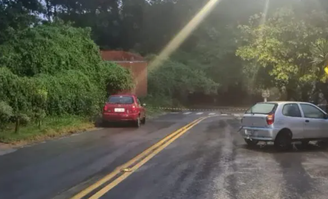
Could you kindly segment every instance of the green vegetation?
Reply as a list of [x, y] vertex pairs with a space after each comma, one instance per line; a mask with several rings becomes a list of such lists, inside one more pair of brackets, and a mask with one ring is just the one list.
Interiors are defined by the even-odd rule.
[[[260, 15], [254, 15], [251, 19], [249, 25], [240, 26], [242, 37], [244, 44], [237, 49], [237, 54], [245, 60], [251, 61], [256, 64], [257, 70], [260, 74], [254, 74], [259, 77], [263, 77], [263, 72], [267, 74], [267, 79], [258, 79], [257, 83], [260, 82], [264, 86], [269, 86], [286, 89], [287, 98], [308, 101], [310, 96], [312, 96], [313, 89], [320, 89], [315, 87], [315, 83], [326, 82], [326, 75], [324, 71], [328, 47], [326, 37], [328, 33], [326, 26], [328, 17], [326, 13], [315, 13], [303, 14], [298, 18], [295, 10], [290, 7], [285, 7], [274, 12], [272, 16], [267, 19], [265, 23], [261, 24], [260, 21], [264, 17]], [[319, 91], [325, 92], [323, 89]]]
[[[84, 28], [76, 28], [59, 21], [25, 28], [12, 35], [7, 35], [7, 40], [0, 45], [0, 83], [1, 87], [0, 94], [1, 135], [0, 141], [6, 142], [36, 138], [44, 134], [45, 137], [50, 136], [55, 132], [62, 135], [60, 128], [70, 129], [69, 124], [78, 129], [86, 126], [90, 126], [90, 122], [86, 122], [84, 126], [81, 119], [72, 119], [72, 117], [81, 117], [86, 121], [98, 115], [108, 95], [133, 86], [130, 72], [113, 63], [106, 63], [101, 59], [98, 48], [90, 37], [90, 29]], [[62, 120], [52, 119], [62, 117], [68, 120]], [[55, 121], [58, 121], [58, 129]]]
[[[188, 100], [187, 98], [189, 93], [193, 93], [199, 91], [205, 94], [216, 94], [219, 87], [219, 84], [215, 82], [211, 79], [207, 77], [206, 73], [202, 70], [189, 66], [186, 64], [173, 60], [166, 60], [161, 67], [155, 69], [149, 68], [148, 79], [149, 83], [148, 90], [151, 96], [155, 97], [154, 103], [158, 102], [163, 105], [173, 105], [177, 106], [177, 103], [172, 102], [168, 103], [172, 100], [182, 103], [186, 103]], [[164, 102], [160, 102], [164, 99]]]
[[[71, 1], [45, 0], [0, 0], [0, 124], [1, 132], [0, 141], [27, 139], [38, 135], [30, 132], [46, 132], [40, 129], [55, 128], [48, 122], [54, 118], [64, 118], [58, 123], [65, 123], [66, 118], [78, 118], [72, 124], [91, 120], [99, 113], [107, 95], [133, 87], [130, 72], [115, 64], [102, 62], [98, 49], [115, 49], [136, 52], [152, 60], [163, 50], [168, 43], [195, 15], [207, 1], [193, 0], [129, 0], [93, 1], [77, 0]], [[327, 19], [328, 4], [326, 0], [289, 1], [281, 0], [269, 1], [247, 0], [221, 0], [203, 22], [163, 64], [156, 68], [148, 68], [148, 96], [143, 100], [148, 106], [181, 107], [196, 104], [203, 106], [242, 106], [261, 100], [261, 89], [270, 89], [274, 100], [310, 100], [319, 103], [321, 92], [328, 101], [328, 82], [324, 69], [328, 62]], [[150, 113], [157, 113], [156, 109], [149, 108]]]
[[18, 144], [22, 143], [22, 144], [35, 141], [44, 140], [44, 139], [57, 137], [63, 135], [71, 134], [93, 128], [94, 124], [82, 117], [64, 115], [59, 117], [48, 117], [43, 120], [43, 125], [40, 127], [34, 124], [31, 124], [23, 128], [17, 133], [12, 133], [12, 127], [10, 126], [0, 132], [0, 138], [1, 142], [6, 143], [14, 143]]

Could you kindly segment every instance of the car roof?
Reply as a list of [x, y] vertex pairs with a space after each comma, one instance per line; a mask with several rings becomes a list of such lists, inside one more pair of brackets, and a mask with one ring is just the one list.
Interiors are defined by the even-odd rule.
[[127, 97], [135, 97], [135, 95], [133, 94], [113, 94], [115, 95], [110, 95], [110, 97], [116, 97], [120, 96]]
[[279, 104], [294, 103], [301, 103], [308, 104], [312, 104], [314, 103], [299, 101], [269, 101], [267, 102], [258, 102], [261, 103], [275, 103]]

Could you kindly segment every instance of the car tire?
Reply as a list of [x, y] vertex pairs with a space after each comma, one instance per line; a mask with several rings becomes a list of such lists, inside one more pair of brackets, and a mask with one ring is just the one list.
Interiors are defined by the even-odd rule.
[[327, 147], [328, 143], [328, 140], [324, 139], [326, 140], [321, 140], [317, 141], [317, 145], [320, 147]]
[[253, 147], [255, 147], [258, 143], [258, 141], [257, 140], [245, 139], [244, 139], [248, 146]]
[[103, 119], [102, 121], [101, 119], [100, 126], [101, 127], [108, 127], [109, 125], [108, 121], [107, 121]]
[[304, 148], [305, 147], [309, 145], [309, 140], [303, 140], [302, 142], [301, 140], [301, 144]]
[[290, 149], [292, 145], [291, 142], [292, 144], [292, 138], [291, 133], [287, 131], [282, 131], [284, 132], [280, 132], [276, 138], [274, 142], [274, 147], [275, 145], [276, 149], [284, 151]]
[[139, 128], [141, 125], [141, 121], [139, 116], [136, 121], [133, 123], [135, 123], [135, 127]]
[[146, 117], [145, 117], [141, 120], [141, 124], [144, 124], [142, 125], [146, 124]]

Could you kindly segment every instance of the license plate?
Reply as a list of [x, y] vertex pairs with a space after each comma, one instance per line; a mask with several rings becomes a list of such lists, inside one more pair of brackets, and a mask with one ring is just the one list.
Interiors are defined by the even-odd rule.
[[123, 108], [116, 108], [115, 107], [114, 112], [125, 112], [125, 109]]

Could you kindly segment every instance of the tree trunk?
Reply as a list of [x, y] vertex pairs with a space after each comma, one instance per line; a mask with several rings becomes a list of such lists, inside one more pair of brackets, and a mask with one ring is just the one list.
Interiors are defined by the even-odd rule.
[[286, 98], [287, 101], [293, 100], [293, 90], [288, 88], [286, 88], [286, 96], [287, 100]]
[[325, 100], [328, 101], [328, 80], [326, 80], [326, 83], [324, 83], [320, 82], [318, 85], [319, 89], [318, 89], [323, 95]]
[[302, 86], [301, 89], [301, 96], [300, 96], [302, 101], [309, 102], [312, 94], [311, 92], [313, 89], [313, 85], [305, 84], [307, 85]]
[[308, 102], [309, 100], [309, 96], [307, 92], [303, 90], [302, 89], [301, 95], [302, 101]]
[[16, 119], [15, 129], [15, 133], [18, 133], [19, 131], [20, 123], [20, 119], [18, 116]]

